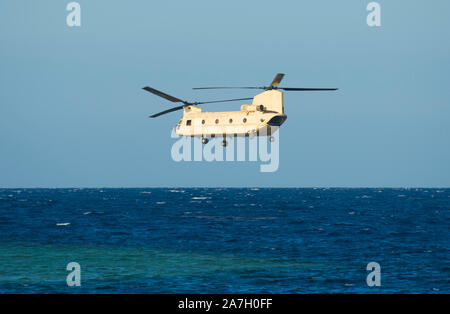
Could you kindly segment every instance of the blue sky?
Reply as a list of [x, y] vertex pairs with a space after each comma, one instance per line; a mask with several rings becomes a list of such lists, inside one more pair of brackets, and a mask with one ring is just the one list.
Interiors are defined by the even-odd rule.
[[[66, 1], [2, 1], [0, 6], [0, 187], [146, 187], [171, 186], [378, 187], [450, 187], [450, 88], [449, 1], [379, 1], [382, 10], [381, 27], [373, 29], [366, 24], [366, 5], [371, 1], [131, 1], [81, 0], [81, 28], [71, 28], [66, 25]], [[340, 87], [336, 93], [285, 93], [285, 108], [288, 118], [280, 132], [280, 167], [275, 173], [260, 173], [258, 162], [173, 162], [169, 151], [175, 140], [170, 138], [170, 129], [179, 119], [181, 111], [150, 120], [147, 115], [169, 108], [170, 103], [140, 89], [146, 84], [188, 100], [209, 100], [255, 96], [254, 91], [192, 91], [192, 87], [206, 85], [265, 85], [279, 72], [287, 73], [282, 85], [297, 87]], [[206, 110], [239, 110], [239, 104], [210, 105]]]

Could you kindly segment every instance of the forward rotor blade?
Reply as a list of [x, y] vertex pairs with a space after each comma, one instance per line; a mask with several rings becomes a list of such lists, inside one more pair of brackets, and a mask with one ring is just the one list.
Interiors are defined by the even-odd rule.
[[281, 73], [278, 73], [273, 80], [270, 86], [272, 88], [278, 86], [283, 78], [285, 74]]
[[294, 88], [280, 87], [275, 88], [278, 89], [289, 91], [331, 91], [338, 90], [338, 88]]
[[247, 100], [251, 100], [254, 98], [241, 98], [237, 99], [221, 100], [213, 101], [201, 102], [197, 102], [193, 103], [194, 105], [201, 104], [215, 103], [226, 102], [236, 101]]
[[186, 102], [182, 100], [167, 94], [152, 88], [148, 86], [144, 87], [143, 88], [143, 89], [149, 92], [166, 99], [173, 102], [179, 102], [186, 103]]
[[148, 117], [152, 118], [155, 118], [162, 115], [175, 111], [183, 109], [186, 106], [184, 105], [180, 106], [174, 107], [173, 108], [157, 113], [150, 116]]
[[185, 105], [183, 105], [171, 108], [167, 110], [154, 114], [148, 117], [154, 118], [174, 111], [180, 110], [189, 105], [194, 105], [205, 104], [214, 103], [227, 102], [245, 100], [250, 100], [254, 98], [242, 98], [238, 99], [220, 100], [214, 101], [200, 102], [188, 103], [187, 101]]

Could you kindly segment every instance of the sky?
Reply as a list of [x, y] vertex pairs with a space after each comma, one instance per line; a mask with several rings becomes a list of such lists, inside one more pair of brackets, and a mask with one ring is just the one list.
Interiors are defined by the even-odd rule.
[[[369, 27], [366, 22], [368, 0], [284, 1], [143, 1], [78, 0], [81, 7], [81, 27], [69, 27], [66, 23], [68, 1], [55, 0], [35, 1], [0, 1], [0, 187], [263, 187], [450, 187], [450, 42], [448, 32], [450, 28], [450, 2], [446, 0], [426, 1], [378, 1], [381, 7], [381, 27]], [[339, 87], [338, 92], [286, 92], [284, 97], [287, 120], [280, 130], [279, 170], [269, 173], [260, 172], [261, 162], [174, 162], [170, 150], [177, 139], [171, 138], [171, 129], [182, 115], [181, 111], [150, 120], [147, 115], [170, 108], [172, 104], [140, 89], [148, 85], [183, 99], [202, 101], [255, 96], [254, 90], [236, 90], [194, 91], [192, 87], [210, 85], [267, 85], [279, 72], [287, 74], [281, 85], [292, 87]], [[240, 102], [207, 106], [204, 110], [239, 110]]]

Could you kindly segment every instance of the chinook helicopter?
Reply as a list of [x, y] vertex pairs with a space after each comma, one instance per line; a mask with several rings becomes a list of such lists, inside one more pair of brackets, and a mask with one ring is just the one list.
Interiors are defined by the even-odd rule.
[[[223, 136], [222, 147], [227, 145], [226, 137], [233, 136], [245, 136], [251, 138], [255, 136], [270, 136], [270, 140], [273, 141], [272, 133], [286, 121], [287, 117], [284, 112], [283, 91], [334, 91], [338, 88], [300, 88], [278, 87], [284, 76], [284, 73], [278, 73], [269, 86], [251, 87], [198, 87], [193, 89], [197, 90], [212, 89], [260, 89], [265, 90], [252, 98], [245, 98], [199, 102], [189, 102], [172, 96], [148, 86], [142, 88], [149, 92], [173, 102], [182, 103], [182, 105], [151, 115], [150, 118], [155, 118], [165, 114], [183, 109], [183, 115], [175, 127], [175, 133], [181, 136], [201, 137], [203, 145], [209, 142], [209, 137]], [[210, 112], [203, 112], [199, 105], [215, 103], [238, 101], [244, 100], [252, 100], [252, 104], [243, 104], [240, 111]]]

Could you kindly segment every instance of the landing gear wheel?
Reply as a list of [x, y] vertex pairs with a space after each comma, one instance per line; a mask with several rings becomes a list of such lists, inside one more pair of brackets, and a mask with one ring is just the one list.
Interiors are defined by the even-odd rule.
[[207, 144], [209, 142], [208, 138], [202, 138], [202, 144]]

